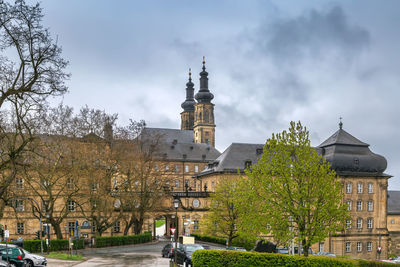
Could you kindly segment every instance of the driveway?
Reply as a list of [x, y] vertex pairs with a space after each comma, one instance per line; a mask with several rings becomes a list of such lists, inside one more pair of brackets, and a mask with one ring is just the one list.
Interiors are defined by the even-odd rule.
[[[78, 251], [88, 260], [83, 262], [69, 261], [64, 261], [52, 259], [48, 259], [48, 267], [66, 267], [73, 266], [77, 267], [112, 266], [144, 266], [169, 267], [169, 259], [161, 257], [161, 250], [169, 241], [159, 241], [150, 243], [125, 246], [90, 249], [86, 249]], [[215, 249], [223, 247], [218, 245], [211, 245], [211, 248]]]

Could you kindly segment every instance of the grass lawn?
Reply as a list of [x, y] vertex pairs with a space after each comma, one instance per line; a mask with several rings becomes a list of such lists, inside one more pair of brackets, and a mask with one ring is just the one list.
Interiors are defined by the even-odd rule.
[[57, 252], [52, 252], [49, 254], [43, 256], [50, 258], [66, 260], [74, 260], [79, 261], [84, 260], [83, 256], [81, 255], [73, 255], [71, 256], [70, 254]]
[[165, 220], [157, 220], [156, 223], [156, 227], [159, 227], [165, 224]]

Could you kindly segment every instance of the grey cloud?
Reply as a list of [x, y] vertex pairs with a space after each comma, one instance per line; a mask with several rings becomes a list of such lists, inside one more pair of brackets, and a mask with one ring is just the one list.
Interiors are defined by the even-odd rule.
[[270, 24], [261, 26], [258, 32], [259, 36], [256, 40], [260, 50], [263, 51], [274, 59], [276, 64], [287, 63], [291, 64], [298, 61], [311, 56], [315, 59], [322, 59], [329, 55], [340, 56], [346, 60], [350, 60], [357, 55], [368, 46], [370, 40], [370, 36], [368, 31], [358, 26], [350, 24], [342, 8], [338, 6], [336, 6], [326, 11], [319, 11], [314, 9], [299, 17], [290, 19], [282, 19]]

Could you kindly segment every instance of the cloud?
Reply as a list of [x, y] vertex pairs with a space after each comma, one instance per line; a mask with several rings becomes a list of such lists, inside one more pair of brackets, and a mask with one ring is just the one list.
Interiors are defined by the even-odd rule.
[[262, 25], [257, 32], [258, 36], [255, 39], [255, 46], [258, 47], [258, 51], [272, 57], [274, 63], [279, 65], [286, 64], [292, 64], [307, 59], [322, 60], [327, 57], [339, 57], [346, 60], [351, 60], [355, 57], [368, 46], [370, 39], [368, 31], [358, 26], [350, 24], [342, 8], [337, 5], [325, 11], [320, 11], [313, 9], [298, 17], [278, 20], [270, 24]]

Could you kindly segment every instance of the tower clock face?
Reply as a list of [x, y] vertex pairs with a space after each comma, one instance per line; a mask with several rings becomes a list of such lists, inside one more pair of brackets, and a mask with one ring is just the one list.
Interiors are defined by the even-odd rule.
[[198, 208], [200, 205], [200, 201], [198, 199], [194, 199], [196, 200], [193, 200], [193, 206], [194, 208]]

